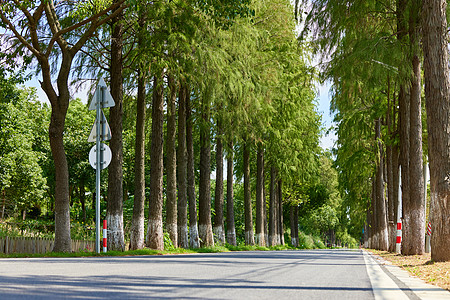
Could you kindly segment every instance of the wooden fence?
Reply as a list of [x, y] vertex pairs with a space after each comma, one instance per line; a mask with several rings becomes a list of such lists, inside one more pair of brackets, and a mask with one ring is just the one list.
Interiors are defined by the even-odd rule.
[[[29, 254], [44, 253], [51, 252], [53, 248], [54, 243], [54, 239], [39, 238], [31, 237], [0, 237], [0, 253], [8, 254], [17, 253], [25, 253]], [[72, 251], [76, 252], [81, 251], [95, 251], [95, 242], [91, 241], [72, 240]]]

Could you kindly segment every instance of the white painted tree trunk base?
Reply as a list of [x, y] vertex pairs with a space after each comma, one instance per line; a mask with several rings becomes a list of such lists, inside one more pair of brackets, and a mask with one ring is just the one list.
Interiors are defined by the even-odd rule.
[[147, 237], [147, 241], [146, 243], [149, 248], [156, 250], [164, 250], [163, 229], [162, 224], [162, 220], [149, 220], [148, 223]]
[[217, 242], [217, 244], [224, 245], [225, 243], [225, 234], [224, 230], [222, 226], [218, 226], [213, 228], [214, 238], [215, 242]]
[[107, 249], [110, 251], [124, 251], [125, 249], [124, 239], [123, 222], [123, 216], [120, 214], [111, 215], [113, 214], [107, 214], [106, 220], [107, 222]]
[[193, 226], [190, 226], [189, 229], [189, 244], [190, 248], [196, 249], [200, 247], [199, 237], [197, 225]]
[[187, 225], [183, 226], [178, 226], [178, 246], [185, 249], [189, 248], [188, 230]]

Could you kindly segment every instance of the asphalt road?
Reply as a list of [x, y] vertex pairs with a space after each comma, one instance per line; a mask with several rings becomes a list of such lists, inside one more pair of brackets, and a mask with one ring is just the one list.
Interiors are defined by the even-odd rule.
[[60, 299], [64, 298], [103, 299], [329, 299], [376, 299], [366, 264], [367, 260], [361, 251], [323, 250], [308, 251], [240, 252], [227, 253], [159, 256], [120, 257], [72, 258], [0, 259], [0, 299]]

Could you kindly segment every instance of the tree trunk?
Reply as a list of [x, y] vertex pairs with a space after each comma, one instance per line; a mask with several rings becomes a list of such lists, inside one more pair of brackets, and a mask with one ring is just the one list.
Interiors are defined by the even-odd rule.
[[111, 95], [115, 102], [115, 106], [110, 108], [110, 121], [111, 135], [110, 146], [112, 154], [112, 159], [108, 171], [108, 190], [107, 213], [106, 217], [108, 226], [107, 243], [108, 250], [117, 251], [125, 251], [123, 224], [123, 143], [122, 135], [123, 103], [123, 60], [122, 56], [123, 40], [123, 36], [122, 13], [116, 17], [112, 19], [111, 54], [110, 75], [111, 85], [110, 83]]
[[147, 234], [147, 246], [152, 249], [160, 250], [164, 249], [162, 212], [163, 208], [163, 129], [164, 113], [163, 72], [161, 71], [154, 77], [152, 107], [152, 129], [151, 150], [150, 173], [150, 191], [149, 216]]
[[371, 201], [370, 222], [370, 248], [374, 249], [378, 249], [377, 230], [378, 230], [377, 221], [376, 215], [377, 215], [376, 191], [376, 175], [372, 180], [372, 188]]
[[143, 75], [141, 69], [138, 72], [138, 86], [137, 97], [136, 120], [135, 156], [135, 185], [134, 200], [132, 221], [130, 233], [130, 250], [143, 249], [145, 242], [144, 226], [145, 194], [145, 129], [146, 105], [145, 76]]
[[432, 229], [431, 244], [431, 257], [433, 261], [450, 261], [450, 178], [449, 172], [450, 168], [450, 110], [448, 54], [448, 38], [446, 14], [447, 1], [441, 0], [439, 1], [423, 1], [423, 43], [424, 61], [425, 89], [427, 116], [430, 177], [431, 199], [431, 208], [430, 217]]
[[[267, 206], [267, 199], [266, 194], [267, 196], [266, 190], [266, 186], [264, 181], [263, 186], [263, 215], [264, 217], [263, 222], [264, 230], [264, 234], [266, 245], [267, 246], [269, 242], [268, 233]], [[264, 166], [263, 169], [265, 170]]]
[[[402, 198], [403, 208], [401, 217], [402, 221], [405, 215], [405, 211], [404, 209], [409, 203], [409, 144], [410, 146], [409, 137], [409, 127], [410, 123], [409, 118], [409, 98], [405, 91], [403, 86], [401, 85], [399, 95], [399, 113], [400, 153], [401, 175], [402, 180], [401, 185]], [[406, 231], [404, 230], [402, 235], [404, 240]], [[403, 249], [403, 242], [402, 247]]]
[[379, 250], [388, 251], [388, 235], [387, 214], [385, 198], [384, 193], [384, 181], [383, 177], [384, 171], [384, 163], [383, 146], [381, 140], [381, 119], [377, 119], [375, 123], [375, 135], [378, 146], [378, 150], [379, 160], [377, 167], [376, 178], [375, 182], [376, 208], [377, 232], [377, 244]]
[[386, 144], [386, 159], [387, 187], [388, 219], [388, 243], [390, 252], [395, 252], [395, 245], [394, 241], [396, 236], [396, 228], [394, 218], [395, 197], [394, 196], [395, 187], [394, 182], [394, 169], [393, 162], [394, 164], [393, 153], [393, 132], [392, 115], [393, 111], [391, 107], [394, 106], [391, 100], [391, 93], [390, 86], [391, 82], [388, 76], [388, 84], [387, 97], [388, 105], [386, 114], [386, 118], [388, 130], [388, 141]]
[[200, 242], [202, 247], [214, 246], [214, 242], [211, 219], [211, 201], [210, 168], [211, 153], [210, 148], [210, 107], [209, 98], [202, 96], [202, 108], [201, 119], [202, 123], [200, 133], [200, 168], [199, 191], [199, 227], [198, 225]]
[[223, 245], [225, 242], [224, 220], [223, 215], [224, 197], [223, 184], [223, 153], [222, 134], [223, 133], [221, 121], [217, 121], [216, 151], [216, 173], [215, 196], [215, 207], [214, 226], [213, 231], [216, 238], [219, 243]]
[[251, 196], [250, 181], [250, 147], [249, 142], [245, 139], [244, 143], [243, 158], [244, 182], [244, 205], [245, 227], [245, 245], [254, 245], [254, 238], [253, 225]]
[[177, 222], [178, 228], [178, 243], [180, 248], [189, 248], [187, 218], [187, 159], [186, 136], [186, 97], [189, 97], [186, 84], [182, 81], [180, 88], [178, 107], [178, 148], [177, 152], [178, 172], [177, 176], [178, 188], [178, 218]]
[[290, 207], [290, 219], [291, 239], [291, 243], [293, 247], [297, 247], [299, 246], [298, 227], [298, 205], [296, 204], [291, 204]]
[[260, 142], [258, 145], [257, 156], [256, 193], [256, 231], [255, 242], [260, 246], [266, 246], [264, 226], [264, 221], [265, 217], [264, 212], [264, 207], [265, 203], [264, 198], [264, 150], [263, 146]]
[[283, 215], [282, 186], [282, 181], [280, 178], [278, 181], [278, 190], [277, 194], [278, 208], [279, 213], [278, 214], [278, 227], [279, 233], [278, 231], [279, 237], [279, 242], [281, 245], [285, 245], [284, 236]]
[[276, 171], [274, 167], [271, 167], [270, 192], [269, 190], [270, 195], [269, 210], [269, 224], [268, 228], [269, 246], [273, 246], [277, 245], [277, 221], [276, 217], [277, 213], [276, 190]]
[[189, 240], [191, 248], [200, 248], [197, 220], [197, 214], [195, 188], [195, 176], [194, 159], [193, 136], [193, 129], [191, 113], [190, 94], [189, 90], [187, 87], [186, 102], [186, 134], [187, 156], [187, 194], [189, 206], [189, 234], [190, 238]]
[[233, 149], [233, 142], [232, 139], [229, 143], [229, 151], [227, 159], [227, 243], [236, 247], [235, 217], [234, 219], [234, 190], [233, 186], [234, 178]]
[[420, 61], [416, 54], [413, 59], [413, 64], [414, 76], [411, 87], [410, 108], [410, 127], [409, 182], [409, 203], [405, 203], [403, 207], [404, 222], [403, 229], [405, 233], [402, 242], [402, 254], [407, 255], [420, 255], [424, 253], [425, 219], [423, 191], [424, 185], [423, 181], [422, 136], [421, 114], [420, 67]]
[[176, 105], [177, 87], [173, 75], [169, 74], [168, 78], [169, 90], [170, 93], [167, 99], [167, 140], [166, 138], [167, 164], [166, 170], [167, 174], [166, 179], [167, 184], [166, 195], [166, 228], [174, 247], [178, 247], [177, 218], [177, 196], [176, 173], [176, 152], [175, 148], [176, 134]]
[[69, 178], [68, 167], [63, 140], [64, 125], [69, 103], [68, 79], [72, 58], [69, 53], [63, 52], [63, 58], [57, 81], [59, 95], [56, 94], [51, 82], [50, 67], [47, 61], [39, 61], [42, 68], [43, 78], [42, 87], [48, 97], [52, 107], [51, 118], [49, 128], [49, 134], [50, 146], [55, 167], [55, 242], [52, 252], [71, 252], [70, 217]]

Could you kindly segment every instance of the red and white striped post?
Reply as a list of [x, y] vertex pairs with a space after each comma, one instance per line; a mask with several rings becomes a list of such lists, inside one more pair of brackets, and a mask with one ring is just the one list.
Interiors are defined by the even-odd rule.
[[428, 222], [427, 231], [425, 238], [425, 252], [428, 253], [431, 251], [431, 222]]
[[396, 253], [401, 253], [402, 232], [402, 223], [401, 219], [402, 213], [402, 190], [401, 186], [402, 182], [401, 175], [401, 166], [399, 166], [399, 178], [398, 197], [397, 218], [397, 226], [396, 247]]
[[103, 252], [106, 253], [107, 251], [107, 221], [105, 220], [103, 220]]
[[402, 235], [402, 225], [401, 221], [398, 221], [397, 226], [396, 246], [396, 253], [400, 253], [401, 249]]

